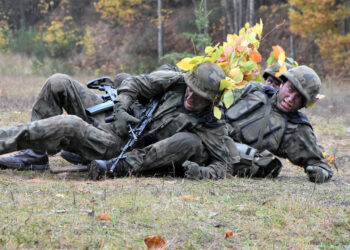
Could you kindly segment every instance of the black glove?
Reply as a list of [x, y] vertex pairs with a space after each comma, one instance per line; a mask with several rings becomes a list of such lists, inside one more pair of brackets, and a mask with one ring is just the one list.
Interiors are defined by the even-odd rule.
[[139, 119], [131, 115], [127, 112], [127, 108], [124, 104], [119, 102], [115, 104], [113, 113], [115, 120], [113, 124], [114, 127], [117, 134], [122, 137], [128, 134], [127, 123], [138, 123], [139, 121]]
[[313, 182], [319, 183], [323, 183], [331, 178], [332, 176], [330, 173], [321, 167], [317, 166], [307, 166], [305, 170], [308, 176], [310, 181]]

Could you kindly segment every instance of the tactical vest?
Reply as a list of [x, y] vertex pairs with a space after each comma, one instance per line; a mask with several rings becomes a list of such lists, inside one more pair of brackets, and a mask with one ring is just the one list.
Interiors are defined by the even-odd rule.
[[[299, 112], [288, 114], [280, 112], [274, 105], [277, 95], [273, 93], [272, 94], [270, 89], [262, 89], [262, 90], [249, 93], [244, 99], [240, 100], [229, 108], [225, 113], [225, 117], [228, 121], [232, 128], [230, 135], [236, 142], [240, 142], [256, 148], [260, 151], [266, 149], [273, 153], [277, 153], [283, 139], [284, 135], [288, 129], [296, 129], [298, 124], [305, 124], [311, 126], [306, 117], [306, 116]], [[259, 134], [262, 129], [261, 140], [258, 144]]]

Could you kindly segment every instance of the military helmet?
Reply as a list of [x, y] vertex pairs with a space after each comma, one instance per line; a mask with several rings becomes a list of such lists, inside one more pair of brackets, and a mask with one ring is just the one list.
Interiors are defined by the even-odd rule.
[[197, 94], [206, 99], [212, 101], [214, 101], [221, 92], [219, 91], [220, 85], [221, 80], [225, 78], [225, 73], [221, 67], [213, 63], [206, 62], [200, 64], [194, 68], [192, 74], [188, 72], [184, 76], [186, 84]]
[[302, 65], [291, 69], [284, 73], [280, 77], [283, 82], [290, 81], [303, 97], [304, 101], [304, 107], [310, 106], [316, 99], [321, 87], [321, 81], [319, 77], [316, 72], [312, 69], [304, 65]]
[[[274, 79], [281, 83], [282, 81], [278, 76], [277, 78], [276, 73], [278, 73], [281, 66], [278, 62], [276, 63], [270, 67], [266, 68], [263, 73], [263, 78], [266, 80], [268, 77], [269, 76], [273, 77]], [[287, 70], [291, 69], [292, 67], [293, 66], [289, 63], [285, 62], [285, 63]]]
[[113, 86], [114, 88], [118, 88], [122, 82], [122, 81], [131, 76], [130, 74], [122, 72], [123, 73], [118, 73], [115, 77], [113, 81]]

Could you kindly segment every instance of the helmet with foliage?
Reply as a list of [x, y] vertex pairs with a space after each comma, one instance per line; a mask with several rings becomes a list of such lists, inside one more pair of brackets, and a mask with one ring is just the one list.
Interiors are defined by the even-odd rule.
[[225, 78], [225, 74], [222, 68], [214, 63], [204, 62], [195, 67], [192, 73], [187, 72], [185, 75], [185, 82], [195, 93], [204, 98], [213, 102], [220, 93], [220, 84], [221, 80]]
[[321, 85], [321, 81], [319, 77], [316, 72], [312, 69], [304, 65], [302, 65], [291, 69], [284, 73], [280, 77], [283, 82], [290, 81], [303, 97], [304, 101], [304, 107], [308, 107], [314, 102], [316, 101], [316, 97], [320, 91]]
[[[266, 80], [268, 77], [269, 76], [273, 77], [275, 80], [281, 83], [282, 81], [278, 76], [277, 78], [276, 73], [278, 73], [281, 66], [280, 65], [277, 61], [275, 64], [270, 67], [266, 68], [263, 73], [263, 78]], [[292, 65], [286, 62], [285, 63], [287, 70], [291, 69], [292, 67]]]

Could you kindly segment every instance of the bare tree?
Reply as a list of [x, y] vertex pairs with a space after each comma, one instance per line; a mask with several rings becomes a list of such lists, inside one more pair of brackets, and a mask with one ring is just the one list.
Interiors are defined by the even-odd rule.
[[242, 26], [242, 13], [243, 9], [242, 4], [242, 0], [237, 0], [238, 2], [238, 31]]
[[[208, 18], [208, 11], [207, 4], [207, 0], [203, 0], [204, 15], [207, 20]], [[208, 27], [210, 26], [206, 26], [204, 29], [204, 33], [208, 34], [209, 30], [208, 32]]]
[[157, 6], [158, 22], [158, 47], [157, 45], [158, 51], [158, 61], [159, 65], [161, 63], [161, 59], [163, 55], [163, 46], [162, 37], [163, 33], [162, 14], [161, 9], [162, 11], [162, 0], [158, 0], [157, 2]]
[[234, 19], [233, 23], [234, 29], [234, 33], [236, 33], [237, 34], [239, 30], [240, 27], [238, 25], [238, 4], [237, 0], [233, 0], [233, 11]]
[[249, 22], [251, 26], [253, 25], [254, 21], [254, 0], [248, 0], [249, 17]]
[[223, 0], [223, 3], [226, 17], [229, 27], [229, 32], [232, 34], [234, 30], [233, 29], [232, 21], [231, 16], [229, 9], [229, 7], [227, 1], [228, 0]]
[[[295, 55], [294, 44], [294, 33], [293, 35], [292, 31], [290, 31], [290, 56], [294, 59], [295, 59]], [[290, 3], [289, 7], [292, 8], [293, 8], [293, 5]]]

